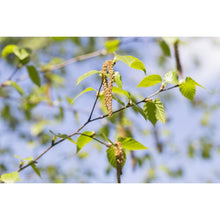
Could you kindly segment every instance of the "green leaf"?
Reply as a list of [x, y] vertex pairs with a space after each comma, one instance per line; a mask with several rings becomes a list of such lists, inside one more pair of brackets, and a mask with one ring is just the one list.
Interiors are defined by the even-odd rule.
[[144, 118], [146, 121], [147, 118], [142, 108], [134, 102], [131, 104], [133, 104], [132, 107], [135, 111], [139, 112]]
[[13, 51], [16, 56], [18, 57], [20, 61], [22, 61], [29, 57], [30, 55], [27, 49], [24, 48], [14, 47]]
[[[76, 143], [77, 145], [77, 153], [88, 143], [92, 141], [92, 136], [94, 136], [95, 132], [91, 131], [86, 131], [82, 133], [78, 138]], [[88, 137], [89, 136], [91, 137]]]
[[172, 45], [179, 41], [179, 38], [177, 37], [162, 37], [165, 42], [169, 45]]
[[123, 106], [125, 106], [125, 103], [118, 98], [116, 96], [112, 95], [112, 98], [117, 101], [117, 102]]
[[14, 81], [11, 81], [9, 80], [3, 83], [5, 84], [3, 85], [8, 86], [12, 86], [22, 95], [24, 95], [24, 92], [22, 88]]
[[182, 95], [191, 100], [193, 100], [196, 92], [196, 85], [195, 81], [190, 78], [191, 77], [186, 77], [185, 81], [180, 84], [179, 87], [180, 91], [182, 94]]
[[159, 41], [159, 44], [163, 52], [164, 56], [169, 56], [170, 58], [171, 54], [170, 49], [166, 42], [164, 40], [160, 40], [162, 41]]
[[14, 50], [18, 49], [18, 46], [14, 45], [7, 45], [2, 51], [2, 57], [5, 57], [11, 53], [14, 53]]
[[73, 104], [78, 97], [87, 92], [92, 91], [97, 91], [91, 87], [88, 87], [88, 88], [84, 90], [73, 99], [72, 100], [71, 105], [73, 105]]
[[[115, 154], [115, 150], [113, 145], [112, 147], [108, 148], [106, 152], [107, 152], [107, 157], [110, 164], [115, 168], [117, 167], [117, 164]], [[123, 149], [124, 158], [125, 158], [123, 163], [122, 166], [123, 167], [125, 163], [126, 159], [126, 155]]]
[[116, 54], [115, 58], [117, 62], [119, 60], [123, 62], [129, 66], [129, 67], [140, 70], [144, 71], [145, 75], [146, 73], [146, 69], [142, 61], [141, 61], [135, 57], [131, 56], [123, 56]]
[[163, 81], [162, 80], [162, 79], [160, 75], [157, 75], [153, 74], [148, 76], [147, 76], [139, 83], [137, 87], [149, 87], [157, 84]]
[[143, 145], [139, 142], [132, 138], [128, 137], [119, 137], [118, 139], [119, 143], [120, 141], [123, 149], [132, 150], [142, 150], [149, 149]]
[[94, 74], [101, 73], [101, 71], [93, 70], [92, 70], [88, 72], [79, 77], [77, 81], [77, 85], [84, 79]]
[[29, 76], [33, 83], [40, 87], [41, 83], [40, 82], [40, 78], [38, 72], [34, 66], [27, 66], [27, 68]]
[[129, 98], [130, 98], [130, 93], [125, 90], [121, 89], [117, 87], [113, 87], [112, 90], [113, 93], [122, 94]]
[[41, 177], [41, 175], [39, 169], [37, 167], [33, 162], [31, 165], [31, 166], [36, 174], [40, 177]]
[[15, 154], [14, 157], [15, 157], [23, 161], [29, 161], [33, 160], [33, 157], [31, 156], [32, 157], [22, 158]]
[[154, 102], [150, 101], [147, 101], [149, 102], [144, 103], [143, 110], [148, 120], [155, 126], [156, 122], [157, 122], [156, 113], [156, 107]]
[[55, 134], [52, 130], [48, 130], [55, 136], [63, 139], [66, 139], [75, 144], [77, 143], [70, 137], [66, 134], [59, 134], [61, 133]]
[[123, 83], [122, 85], [121, 77], [120, 73], [116, 71], [115, 73], [114, 71], [114, 81], [119, 88], [122, 89]]
[[155, 108], [156, 116], [157, 120], [158, 120], [165, 124], [166, 119], [165, 116], [164, 107], [161, 101], [157, 98], [154, 102], [156, 109]]
[[189, 77], [195, 84], [196, 85], [204, 89], [207, 89], [201, 85], [194, 80], [190, 77]]
[[118, 50], [118, 48], [120, 44], [120, 40], [118, 39], [114, 40], [107, 41], [105, 42], [105, 46], [107, 50], [107, 52], [111, 53]]
[[171, 71], [167, 73], [166, 73], [163, 78], [164, 79], [164, 83], [177, 84], [179, 83], [178, 74], [176, 71]]
[[104, 138], [105, 140], [109, 142], [113, 145], [115, 144], [107, 137], [105, 133], [100, 133], [100, 136]]
[[1, 181], [2, 181], [6, 183], [13, 183], [17, 181], [20, 181], [19, 177], [19, 173], [17, 172], [13, 172], [4, 174], [0, 177]]

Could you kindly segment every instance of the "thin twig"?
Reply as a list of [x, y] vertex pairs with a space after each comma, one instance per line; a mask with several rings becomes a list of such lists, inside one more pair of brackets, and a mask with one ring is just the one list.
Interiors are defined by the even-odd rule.
[[[27, 164], [21, 167], [16, 171], [19, 172], [30, 166], [35, 163], [45, 154], [51, 149], [58, 144], [59, 144], [67, 139], [65, 138], [63, 138], [56, 142], [54, 142], [47, 148], [38, 156], [33, 160]], [[89, 123], [93, 121], [94, 121], [108, 117], [108, 113], [107, 115], [103, 115], [99, 117], [92, 119], [88, 120], [79, 128], [74, 132], [67, 137], [71, 137], [77, 134], [81, 130]], [[140, 104], [141, 103], [146, 102], [146, 100], [160, 93], [161, 92], [167, 91], [174, 88], [178, 87], [178, 85], [176, 85], [166, 89], [160, 89], [154, 93], [150, 95], [144, 99], [138, 102], [136, 102], [136, 104]], [[132, 106], [134, 104], [130, 104], [126, 106], [111, 113], [114, 114], [128, 108]]]
[[179, 49], [178, 44], [179, 46], [178, 40], [176, 43], [175, 41], [174, 48], [175, 54], [176, 66], [178, 73], [181, 79], [183, 79], [182, 68], [181, 61], [180, 63]]
[[96, 57], [102, 55], [106, 55], [107, 53], [106, 49], [102, 49], [102, 50], [95, 51], [87, 54], [81, 55], [65, 61], [62, 63], [54, 65], [50, 67], [44, 67], [40, 69], [40, 72], [44, 72], [56, 70], [64, 67], [75, 62], [80, 61], [91, 58]]
[[102, 85], [103, 85], [103, 81], [102, 80], [98, 91], [99, 92], [97, 92], [95, 101], [92, 108], [91, 112], [89, 116], [88, 120], [89, 122], [91, 118], [94, 111], [95, 107], [97, 103], [97, 99], [98, 100]]

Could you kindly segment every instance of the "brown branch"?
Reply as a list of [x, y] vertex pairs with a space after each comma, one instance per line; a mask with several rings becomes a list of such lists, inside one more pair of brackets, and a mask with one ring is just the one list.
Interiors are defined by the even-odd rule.
[[179, 75], [181, 79], [183, 79], [182, 68], [182, 67], [179, 54], [179, 46], [178, 48], [179, 44], [177, 40], [174, 45], [175, 58], [177, 71], [178, 71], [178, 75]]
[[50, 67], [44, 67], [40, 69], [40, 72], [44, 72], [56, 70], [64, 67], [70, 64], [87, 59], [95, 57], [102, 55], [106, 55], [107, 53], [106, 49], [102, 49], [102, 50], [95, 51], [87, 54], [81, 55], [65, 61], [62, 63], [54, 65]]
[[[47, 148], [38, 156], [33, 160], [27, 164], [21, 167], [16, 171], [19, 172], [30, 166], [35, 163], [45, 154], [55, 146], [66, 140], [66, 138], [63, 138], [56, 142], [52, 142], [52, 144]], [[108, 113], [107, 115], [103, 115], [99, 117], [93, 119], [89, 119], [79, 128], [74, 132], [67, 137], [71, 137], [77, 134], [81, 130], [89, 123], [93, 121], [94, 121], [108, 117]], [[171, 87], [170, 87], [166, 89], [160, 89], [154, 93], [150, 95], [144, 99], [138, 102], [135, 103], [138, 104], [148, 101], [146, 100], [162, 92], [167, 91], [174, 88], [178, 87], [178, 85], [176, 85]], [[122, 111], [132, 106], [132, 104], [130, 104], [113, 112], [111, 113], [114, 114], [118, 112]], [[97, 102], [97, 98], [96, 100], [94, 106]]]

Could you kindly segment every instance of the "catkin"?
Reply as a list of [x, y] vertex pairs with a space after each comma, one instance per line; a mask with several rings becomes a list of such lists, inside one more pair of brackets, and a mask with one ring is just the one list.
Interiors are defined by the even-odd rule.
[[[102, 69], [102, 76], [103, 86], [105, 102], [106, 107], [108, 111], [109, 116], [113, 115], [112, 114], [112, 91], [114, 79], [114, 75], [113, 66], [114, 64], [112, 60], [111, 60], [104, 62]], [[108, 84], [107, 75], [107, 70], [108, 70], [110, 81], [109, 79], [109, 83]]]
[[116, 164], [117, 174], [118, 182], [120, 182], [120, 177], [122, 174], [122, 166], [124, 162], [125, 158], [124, 157], [124, 153], [120, 142], [116, 142], [114, 145], [114, 148], [116, 160]]

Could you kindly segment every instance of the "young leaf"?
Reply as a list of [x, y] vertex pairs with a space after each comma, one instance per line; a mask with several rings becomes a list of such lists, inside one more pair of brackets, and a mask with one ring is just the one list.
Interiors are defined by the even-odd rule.
[[79, 77], [77, 81], [77, 85], [84, 79], [92, 75], [99, 73], [101, 73], [101, 71], [93, 70], [92, 70], [88, 72]]
[[144, 102], [143, 110], [148, 120], [150, 120], [150, 121], [155, 127], [156, 121], [157, 123], [156, 112], [156, 107], [154, 102], [150, 101], [149, 101], [145, 103]]
[[57, 137], [61, 138], [66, 139], [75, 144], [77, 143], [72, 139], [72, 138], [65, 134], [59, 134], [61, 133], [55, 134], [53, 131], [49, 130], [55, 137]]
[[12, 86], [22, 95], [24, 95], [24, 92], [22, 88], [14, 81], [13, 81], [7, 80], [9, 81], [4, 82], [4, 86]]
[[78, 97], [87, 92], [92, 91], [96, 91], [96, 90], [90, 87], [88, 87], [88, 88], [84, 90], [73, 99], [72, 100], [71, 105], [73, 105], [73, 104]]
[[123, 56], [116, 54], [115, 58], [117, 62], [119, 60], [123, 62], [129, 66], [129, 67], [140, 70], [144, 71], [145, 75], [146, 73], [146, 69], [142, 61], [141, 61], [135, 57], [131, 56]]
[[144, 118], [146, 121], [147, 119], [147, 118], [142, 108], [134, 102], [133, 103], [132, 108], [136, 111], [140, 113]]
[[92, 136], [94, 136], [95, 132], [91, 131], [86, 131], [82, 133], [78, 138], [76, 143], [77, 145], [77, 153], [88, 143], [92, 141]]
[[177, 84], [179, 83], [178, 75], [176, 71], [171, 71], [167, 73], [166, 73], [163, 78], [164, 79], [164, 83]]
[[155, 108], [156, 116], [157, 120], [158, 120], [165, 124], [166, 119], [165, 116], [164, 107], [161, 101], [157, 98], [154, 102], [156, 109]]
[[139, 142], [132, 138], [128, 137], [120, 137], [119, 136], [118, 141], [120, 141], [123, 149], [132, 150], [140, 150], [149, 149], [143, 145]]
[[10, 172], [12, 173], [8, 173], [1, 175], [0, 179], [2, 179], [0, 180], [6, 183], [13, 183], [17, 181], [20, 181], [19, 177], [19, 173], [17, 172]]
[[169, 45], [172, 45], [179, 41], [179, 38], [177, 37], [162, 37], [165, 42]]
[[40, 177], [41, 177], [40, 171], [39, 170], [35, 164], [33, 163], [32, 162], [31, 166], [35, 173]]
[[193, 100], [196, 92], [196, 86], [195, 81], [190, 78], [191, 77], [186, 77], [185, 81], [180, 84], [179, 87], [180, 91], [182, 94], [182, 95], [191, 100]]
[[119, 88], [122, 89], [123, 83], [122, 85], [121, 77], [120, 73], [116, 71], [115, 73], [114, 71], [114, 81]]
[[18, 46], [14, 45], [7, 45], [2, 51], [2, 57], [5, 57], [11, 53], [14, 53], [14, 50], [15, 48], [18, 49]]
[[169, 56], [170, 58], [171, 54], [170, 49], [166, 42], [164, 40], [160, 40], [162, 41], [159, 41], [159, 44], [163, 52], [164, 56]]
[[33, 83], [40, 87], [41, 83], [40, 82], [40, 78], [38, 72], [34, 66], [27, 66], [27, 68], [29, 76]]
[[23, 161], [29, 161], [33, 160], [33, 157], [31, 156], [32, 157], [22, 158], [15, 154], [14, 157], [15, 157]]
[[13, 50], [14, 54], [18, 57], [20, 61], [23, 61], [30, 56], [30, 54], [27, 49], [23, 48], [21, 48], [15, 47]]
[[[110, 146], [112, 147], [108, 148], [106, 152], [107, 152], [107, 157], [109, 162], [112, 166], [112, 167], [116, 168], [117, 166], [117, 164], [116, 159], [114, 146]], [[124, 161], [122, 165], [122, 167], [124, 166], [126, 159], [126, 155], [123, 149], [124, 159]]]
[[160, 75], [157, 75], [153, 74], [148, 76], [147, 76], [139, 83], [137, 87], [149, 87], [157, 84], [163, 81], [162, 80], [162, 79]]
[[113, 87], [112, 92], [115, 93], [122, 94], [129, 98], [130, 98], [130, 93], [125, 90], [121, 89], [117, 87]]
[[111, 53], [117, 51], [120, 44], [120, 40], [118, 39], [114, 40], [107, 41], [105, 42], [105, 46], [107, 50], [108, 53]]
[[112, 95], [112, 98], [117, 101], [117, 102], [123, 106], [125, 106], [125, 103], [118, 98], [116, 96]]

